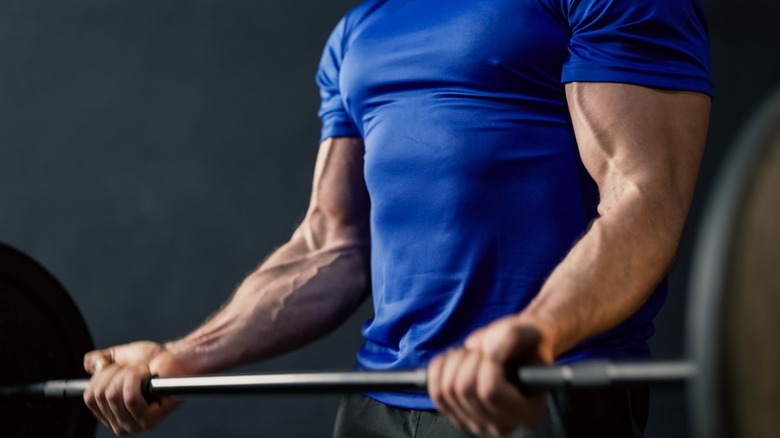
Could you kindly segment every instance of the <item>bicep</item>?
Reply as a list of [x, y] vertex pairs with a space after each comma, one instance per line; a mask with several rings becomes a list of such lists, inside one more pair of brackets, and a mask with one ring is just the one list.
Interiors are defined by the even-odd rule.
[[629, 195], [652, 204], [658, 204], [679, 219], [684, 220], [693, 191], [706, 136], [710, 106], [710, 97], [702, 93], [665, 90], [620, 83], [568, 83], [565, 89], [581, 159], [598, 186], [600, 195], [599, 214], [605, 215]]

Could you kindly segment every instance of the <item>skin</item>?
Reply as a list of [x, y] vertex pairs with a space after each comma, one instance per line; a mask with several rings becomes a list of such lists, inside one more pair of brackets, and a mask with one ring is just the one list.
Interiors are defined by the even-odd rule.
[[331, 331], [344, 321], [367, 294], [369, 281], [369, 200], [363, 177], [363, 145], [361, 140], [353, 138], [332, 138], [321, 143], [315, 169], [310, 204], [305, 218], [290, 239], [244, 280], [228, 303], [199, 328], [182, 339], [164, 344], [143, 341], [90, 352], [84, 358], [85, 369], [94, 376], [84, 395], [85, 402], [98, 418], [118, 436], [154, 428], [176, 404], [169, 399], [147, 405], [140, 392], [140, 379], [150, 375], [168, 376], [211, 373], [277, 355], [309, 343]]
[[672, 265], [692, 196], [705, 141], [710, 108], [710, 98], [703, 94], [659, 90], [631, 85], [607, 83], [572, 83], [565, 87], [581, 159], [598, 186], [600, 196], [599, 215], [587, 232], [551, 274], [536, 298], [519, 314], [503, 318], [470, 335], [462, 347], [436, 357], [429, 366], [429, 392], [440, 411], [459, 427], [473, 432], [504, 436], [521, 426], [533, 427], [539, 423], [544, 407], [542, 396], [522, 394], [504, 379], [503, 368], [519, 361], [549, 363], [578, 342], [616, 326], [640, 308]]
[[[437, 356], [429, 365], [429, 393], [440, 411], [457, 426], [472, 432], [506, 435], [521, 426], [532, 427], [540, 423], [545, 403], [541, 394], [523, 394], [503, 377], [506, 366], [522, 363], [549, 363], [576, 343], [615, 326], [639, 309], [672, 264], [691, 199], [707, 130], [710, 98], [702, 94], [659, 90], [625, 84], [575, 83], [565, 86], [581, 159], [600, 189], [599, 217], [553, 272], [533, 302], [520, 314], [507, 316], [469, 335], [463, 346]], [[364, 297], [369, 283], [369, 201], [362, 174], [364, 146], [360, 140], [352, 138], [327, 139], [321, 146], [315, 170], [312, 196], [306, 217], [290, 239], [245, 280], [228, 303], [202, 326], [183, 339], [162, 345], [144, 341], [91, 352], [85, 356], [84, 366], [94, 376], [83, 397], [89, 409], [119, 436], [155, 427], [176, 404], [168, 398], [147, 406], [140, 393], [140, 379], [154, 373], [163, 376], [209, 373], [286, 352], [316, 339], [339, 325]]]

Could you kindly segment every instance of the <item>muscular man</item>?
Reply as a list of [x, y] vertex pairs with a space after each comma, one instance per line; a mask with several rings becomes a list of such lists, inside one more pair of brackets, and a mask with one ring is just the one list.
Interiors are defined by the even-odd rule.
[[189, 336], [166, 344], [139, 342], [87, 354], [84, 367], [95, 375], [84, 399], [97, 416], [119, 435], [154, 427], [175, 404], [168, 399], [147, 406], [138, 392], [143, 376], [209, 373], [292, 350], [328, 332], [346, 318], [371, 286], [376, 314], [364, 327], [365, 344], [357, 355], [358, 368], [380, 370], [429, 366], [429, 393], [376, 393], [346, 397], [337, 419], [336, 436], [471, 436], [468, 432], [524, 436], [634, 436], [641, 433], [646, 397], [634, 391], [539, 395], [523, 393], [505, 379], [505, 368], [519, 363], [608, 358], [616, 360], [647, 357], [653, 319], [665, 299], [664, 276], [671, 266], [691, 198], [707, 128], [710, 100], [709, 62], [703, 13], [697, 0], [368, 0], [348, 13], [329, 39], [317, 77], [322, 97], [323, 138], [317, 161], [309, 211], [291, 239], [244, 281], [227, 305]]

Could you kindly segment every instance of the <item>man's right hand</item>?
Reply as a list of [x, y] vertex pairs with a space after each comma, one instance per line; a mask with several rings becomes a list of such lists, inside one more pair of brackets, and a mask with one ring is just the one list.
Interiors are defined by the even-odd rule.
[[93, 376], [84, 394], [85, 403], [101, 422], [111, 429], [118, 436], [136, 433], [156, 427], [169, 412], [179, 404], [172, 399], [166, 398], [148, 404], [141, 393], [141, 383], [143, 379], [152, 375], [166, 376], [185, 375], [190, 373], [186, 365], [159, 343], [147, 341], [140, 341], [103, 350], [97, 350], [87, 353], [84, 358], [84, 369]]

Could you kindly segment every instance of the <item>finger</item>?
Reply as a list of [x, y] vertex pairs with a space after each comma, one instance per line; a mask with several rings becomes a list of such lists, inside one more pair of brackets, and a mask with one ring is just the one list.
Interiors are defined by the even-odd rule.
[[483, 409], [483, 413], [486, 419], [486, 430], [496, 436], [503, 436], [509, 434], [521, 424], [524, 413], [524, 402], [522, 394], [504, 378], [504, 371], [502, 366], [490, 360], [486, 360], [480, 363], [477, 380], [477, 396]]
[[469, 430], [474, 433], [482, 433], [487, 432], [486, 425], [490, 419], [489, 415], [479, 400], [477, 391], [478, 385], [478, 372], [484, 359], [482, 355], [477, 351], [472, 350], [465, 353], [456, 372], [453, 383], [454, 396], [460, 410], [467, 418], [463, 420], [468, 426]]
[[85, 354], [83, 363], [85, 371], [92, 375], [100, 371], [107, 366], [113, 363], [113, 349], [107, 349], [105, 350], [97, 350], [89, 352]]
[[135, 372], [130, 372], [124, 379], [122, 391], [122, 398], [125, 409], [130, 418], [128, 420], [126, 425], [130, 432], [138, 432], [149, 428], [150, 407], [144, 398], [141, 389], [141, 382], [142, 376]]
[[110, 427], [110, 423], [108, 421], [103, 415], [97, 402], [96, 394], [93, 389], [93, 383], [90, 383], [83, 393], [83, 398], [84, 402], [87, 407], [100, 422], [103, 423], [106, 427]]
[[429, 363], [427, 373], [427, 388], [429, 396], [439, 411], [443, 411], [443, 403], [445, 403], [442, 396], [440, 383], [441, 377], [441, 372], [443, 368], [444, 360], [444, 355], [438, 355]]
[[465, 339], [464, 344], [464, 348], [471, 350], [482, 350], [482, 345], [487, 328], [483, 327], [473, 332]]
[[124, 385], [130, 371], [124, 368], [120, 368], [114, 375], [105, 389], [105, 399], [107, 402], [107, 406], [111, 413], [110, 415], [112, 427], [117, 435], [126, 434], [141, 430], [127, 409], [124, 398]]
[[158, 426], [164, 418], [167, 412], [173, 409], [181, 402], [170, 397], [165, 397], [148, 405], [148, 412], [145, 420], [143, 426], [146, 430], [152, 429]]
[[107, 387], [110, 383], [112, 377], [117, 372], [118, 368], [114, 366], [108, 366], [100, 372], [94, 375], [90, 382], [91, 393], [93, 400], [86, 402], [90, 408], [106, 427], [113, 429], [113, 414], [106, 399], [105, 392]]
[[448, 362], [451, 352], [446, 352], [441, 354], [432, 360], [429, 366], [428, 375], [428, 379], [429, 395], [436, 406], [438, 411], [452, 422], [458, 428], [463, 429], [464, 425], [459, 422], [459, 419], [452, 414], [452, 409], [449, 404], [449, 400], [445, 397], [443, 381], [443, 375], [445, 367]]
[[444, 412], [445, 416], [453, 422], [457, 426], [462, 429], [472, 430], [476, 427], [470, 415], [460, 405], [456, 389], [456, 381], [459, 369], [467, 355], [465, 349], [459, 348], [449, 351], [446, 355], [441, 374], [441, 380], [440, 380], [442, 396], [446, 408]]
[[505, 372], [500, 364], [489, 362], [483, 362], [478, 381], [478, 391], [479, 397], [492, 420], [489, 430], [492, 435], [502, 436], [510, 434], [520, 426], [532, 429], [537, 428], [544, 416], [545, 398], [544, 393], [536, 393], [530, 394], [524, 393], [506, 379]]
[[491, 328], [490, 332], [483, 335], [482, 350], [484, 354], [500, 363], [508, 363], [511, 361], [517, 361], [530, 362], [539, 361], [537, 348], [541, 339], [540, 333], [533, 327], [526, 325], [521, 325], [508, 319], [503, 321]]
[[124, 435], [142, 430], [139, 424], [128, 411], [124, 397], [124, 388], [126, 380], [136, 371], [112, 365], [93, 377], [92, 390], [92, 396], [97, 406], [96, 416], [117, 435]]

